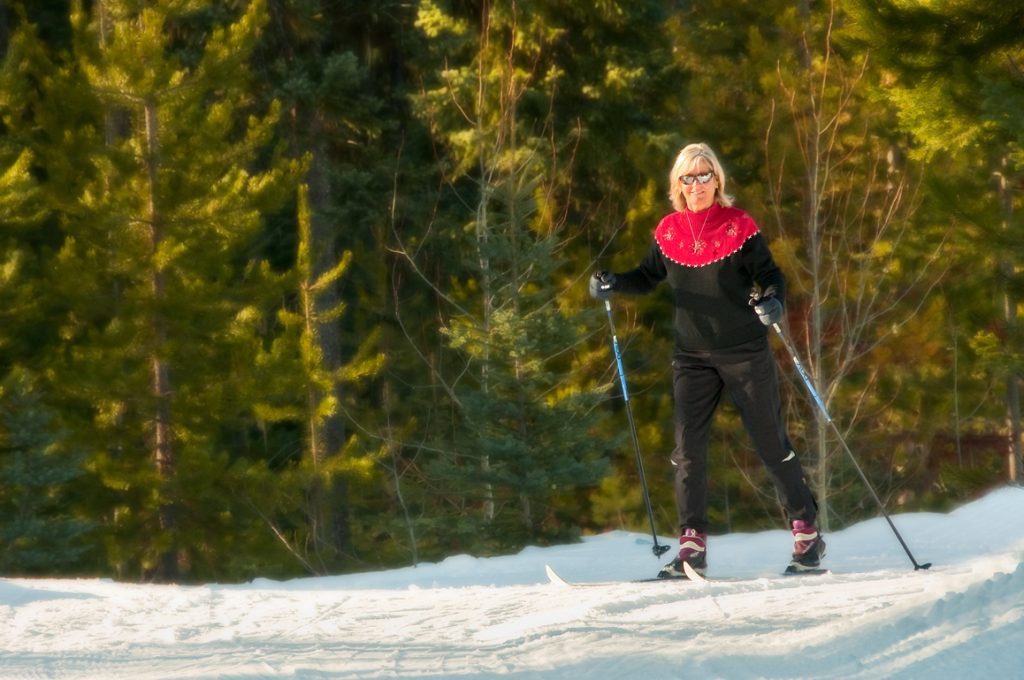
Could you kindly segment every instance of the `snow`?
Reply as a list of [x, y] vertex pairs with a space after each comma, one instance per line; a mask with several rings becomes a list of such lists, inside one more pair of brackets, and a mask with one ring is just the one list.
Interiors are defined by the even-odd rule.
[[[629, 579], [653, 575], [660, 565], [643, 533], [610, 532], [567, 547], [529, 548], [514, 556], [482, 558], [461, 555], [417, 567], [336, 577], [254, 582], [241, 585], [163, 586], [116, 583], [108, 580], [0, 579], [0, 678], [148, 679], [351, 678], [665, 678], [841, 678], [1024, 677], [1024, 488], [1005, 486], [948, 514], [901, 514], [892, 518], [919, 563], [934, 562], [932, 569], [916, 571], [884, 519], [880, 518], [828, 535], [830, 575], [781, 577], [791, 540], [785, 530], [710, 537], [708, 583], [673, 582], [629, 583]], [[547, 581], [545, 563], [567, 579], [587, 586], [556, 585]]]

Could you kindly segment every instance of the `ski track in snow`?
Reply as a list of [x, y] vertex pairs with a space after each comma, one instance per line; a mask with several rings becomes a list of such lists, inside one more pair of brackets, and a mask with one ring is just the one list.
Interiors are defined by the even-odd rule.
[[[331, 578], [186, 587], [120, 584], [105, 580], [0, 579], [0, 680], [59, 678], [117, 680], [189, 679], [552, 678], [917, 678], [999, 675], [1006, 679], [1024, 676], [1024, 489], [1008, 486], [947, 515], [921, 513], [893, 517], [920, 561], [935, 561], [931, 571], [914, 571], [883, 520], [872, 520], [828, 536], [830, 575], [782, 578], [764, 566], [763, 554], [785, 554], [789, 534], [783, 531], [712, 537], [709, 543], [710, 582], [629, 583], [656, 570], [648, 536], [615, 531], [572, 546], [525, 549], [520, 555], [482, 559], [459, 555], [434, 565]], [[546, 561], [571, 582], [596, 582], [585, 588], [548, 583], [543, 572]]]

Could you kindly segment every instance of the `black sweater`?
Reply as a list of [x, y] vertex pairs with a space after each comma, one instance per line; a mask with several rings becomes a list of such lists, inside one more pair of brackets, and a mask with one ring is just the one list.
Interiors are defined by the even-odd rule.
[[673, 294], [676, 348], [680, 350], [708, 350], [732, 347], [766, 335], [767, 330], [749, 304], [750, 294], [755, 283], [763, 290], [774, 285], [776, 298], [784, 303], [785, 284], [784, 277], [774, 261], [763, 236], [758, 232], [746, 240], [738, 250], [723, 258], [698, 267], [680, 265], [666, 257], [656, 240], [637, 269], [616, 274], [613, 291], [632, 294], [648, 293], [667, 277]]

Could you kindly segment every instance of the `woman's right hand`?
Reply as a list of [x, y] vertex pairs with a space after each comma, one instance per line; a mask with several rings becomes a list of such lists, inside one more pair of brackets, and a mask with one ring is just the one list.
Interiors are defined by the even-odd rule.
[[613, 292], [616, 278], [614, 273], [603, 271], [599, 271], [594, 273], [590, 280], [590, 284], [589, 289], [591, 297], [600, 300], [606, 300], [610, 298]]

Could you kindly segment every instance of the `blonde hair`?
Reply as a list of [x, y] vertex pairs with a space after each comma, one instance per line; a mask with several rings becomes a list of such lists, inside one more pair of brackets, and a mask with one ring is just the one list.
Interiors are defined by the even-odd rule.
[[716, 155], [708, 145], [703, 143], [694, 143], [684, 147], [677, 156], [669, 176], [669, 190], [668, 194], [674, 208], [680, 212], [685, 209], [686, 204], [680, 184], [679, 177], [685, 174], [691, 174], [699, 159], [703, 159], [711, 168], [717, 180], [715, 196], [715, 201], [725, 208], [733, 205], [733, 197], [725, 192], [727, 178], [723, 168]]

